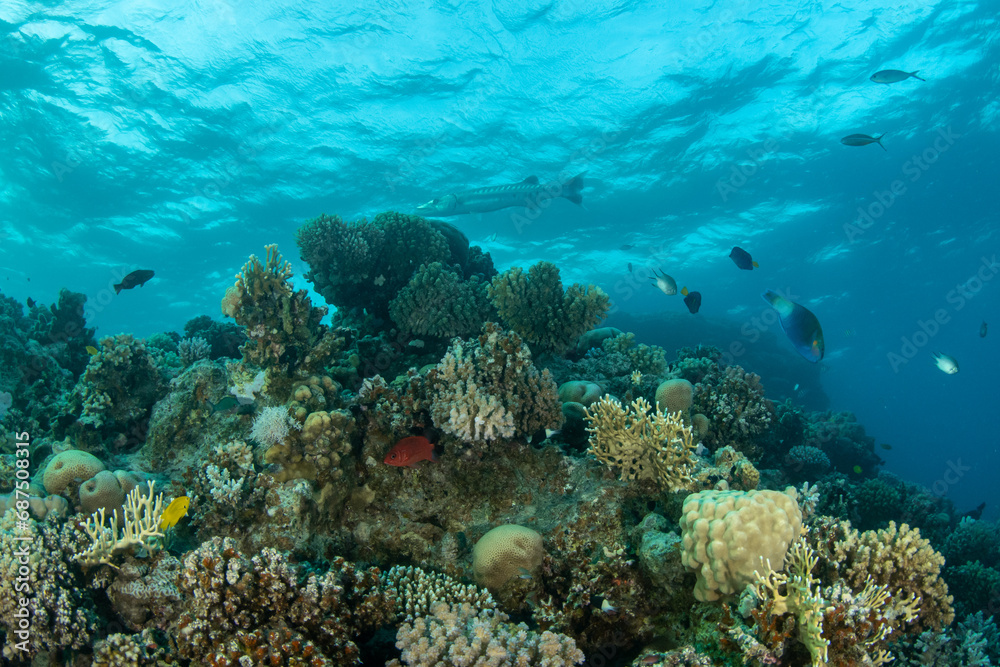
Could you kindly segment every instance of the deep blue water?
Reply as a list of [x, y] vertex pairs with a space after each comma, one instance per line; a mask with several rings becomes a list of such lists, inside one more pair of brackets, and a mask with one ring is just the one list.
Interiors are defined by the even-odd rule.
[[[749, 11], [743, 3], [687, 2], [682, 10], [657, 3], [483, 2], [376, 3], [347, 10], [316, 3], [5, 1], [0, 7], [0, 287], [9, 296], [52, 302], [63, 285], [88, 294], [88, 321], [101, 335], [181, 330], [185, 321], [204, 312], [220, 318], [219, 301], [247, 256], [276, 241], [304, 280], [293, 237], [297, 225], [323, 211], [351, 218], [404, 209], [458, 189], [518, 181], [533, 174], [545, 181], [586, 171], [585, 209], [560, 200], [527, 226], [511, 210], [451, 218], [475, 242], [487, 248], [500, 269], [547, 259], [560, 266], [565, 280], [598, 283], [623, 314], [687, 313], [680, 299], [648, 288], [648, 271], [659, 268], [705, 296], [700, 319], [724, 318], [741, 330], [768, 311], [759, 294], [766, 288], [786, 290], [820, 317], [828, 345], [820, 376], [832, 409], [853, 411], [881, 444], [887, 469], [949, 495], [963, 511], [987, 500], [987, 516], [997, 517], [1000, 336], [1000, 222], [997, 205], [1000, 32], [995, 3], [909, 2], [770, 3]], [[135, 267], [157, 271], [147, 286], [114, 296], [111, 285]], [[927, 82], [870, 83], [872, 72], [887, 69], [918, 70]], [[753, 272], [738, 271], [727, 255], [734, 244], [748, 249], [761, 266]], [[885, 134], [884, 146], [845, 147], [838, 140], [849, 133]], [[962, 371], [946, 376], [931, 362], [934, 350], [956, 357]], [[814, 372], [788, 345], [787, 376]]]

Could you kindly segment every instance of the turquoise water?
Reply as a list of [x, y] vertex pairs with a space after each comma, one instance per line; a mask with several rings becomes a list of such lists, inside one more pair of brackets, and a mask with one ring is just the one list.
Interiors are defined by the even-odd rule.
[[[997, 371], [1000, 366], [1000, 225], [995, 198], [1000, 150], [1000, 24], [994, 3], [773, 3], [752, 10], [735, 3], [689, 3], [435, 2], [332, 8], [323, 3], [6, 1], [0, 8], [0, 291], [16, 300], [53, 304], [63, 286], [86, 295], [85, 319], [98, 336], [182, 331], [185, 322], [204, 313], [222, 321], [219, 302], [247, 257], [276, 242], [293, 267], [295, 288], [311, 288], [293, 236], [303, 222], [324, 212], [352, 220], [390, 210], [409, 212], [433, 198], [467, 189], [520, 182], [533, 174], [544, 183], [586, 173], [582, 207], [558, 198], [538, 214], [510, 209], [447, 218], [503, 270], [547, 260], [559, 266], [564, 283], [593, 283], [612, 298], [609, 325], [636, 332], [639, 341], [668, 349], [710, 342], [762, 377], [770, 396], [813, 408], [853, 412], [879, 444], [882, 469], [932, 489], [964, 512], [986, 502], [985, 518], [998, 518]], [[825, 331], [826, 357], [814, 366], [795, 353], [759, 296], [766, 289], [784, 290], [817, 315]], [[704, 296], [698, 315], [649, 285], [653, 268]], [[156, 271], [150, 283], [115, 295], [113, 285], [135, 268]], [[868, 79], [879, 69], [919, 70], [919, 77], [884, 86]], [[760, 268], [741, 272], [727, 256], [734, 245], [750, 251]], [[840, 137], [855, 133], [885, 135], [880, 146], [845, 147]], [[961, 372], [946, 375], [933, 364], [935, 351], [955, 357]]]

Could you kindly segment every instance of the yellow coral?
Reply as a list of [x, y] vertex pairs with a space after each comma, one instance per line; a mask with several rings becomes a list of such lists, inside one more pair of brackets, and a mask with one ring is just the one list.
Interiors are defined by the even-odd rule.
[[605, 396], [584, 410], [590, 434], [589, 452], [602, 462], [619, 468], [622, 480], [651, 480], [672, 491], [683, 489], [693, 482], [692, 474], [695, 466], [691, 429], [683, 424], [679, 413], [667, 414], [655, 409], [642, 397], [635, 399], [627, 409], [611, 396]]
[[131, 490], [125, 502], [123, 527], [120, 534], [117, 512], [111, 515], [110, 526], [105, 525], [106, 518], [105, 507], [101, 508], [87, 519], [83, 527], [92, 541], [92, 546], [75, 556], [85, 567], [104, 563], [114, 566], [110, 562], [112, 555], [116, 552], [136, 546], [140, 546], [152, 552], [160, 548], [160, 541], [164, 536], [159, 529], [163, 509], [162, 504], [162, 493], [154, 497], [155, 482], [150, 481], [148, 495], [141, 494], [139, 485]]

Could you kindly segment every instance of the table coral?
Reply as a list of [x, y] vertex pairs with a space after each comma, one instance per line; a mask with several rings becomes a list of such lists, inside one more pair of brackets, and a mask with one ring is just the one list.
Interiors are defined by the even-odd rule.
[[436, 427], [468, 443], [484, 444], [496, 440], [530, 436], [545, 428], [556, 429], [562, 422], [562, 413], [556, 385], [547, 370], [539, 372], [532, 362], [531, 352], [516, 333], [504, 331], [494, 324], [488, 322], [478, 339], [455, 341], [440, 363], [427, 374], [430, 413]]
[[503, 322], [522, 337], [537, 352], [548, 351], [561, 354], [571, 349], [578, 339], [604, 318], [610, 306], [610, 299], [600, 288], [592, 285], [573, 284], [564, 292], [558, 269], [554, 264], [542, 261], [532, 266], [527, 273], [519, 267], [514, 267], [493, 279], [488, 289], [489, 297]]
[[695, 463], [691, 429], [684, 425], [678, 413], [666, 414], [652, 408], [644, 398], [635, 399], [627, 408], [611, 396], [604, 396], [586, 409], [587, 430], [591, 435], [589, 441], [589, 452], [602, 462], [618, 469], [622, 480], [637, 480], [650, 481], [672, 491], [687, 488], [693, 481], [692, 475]]

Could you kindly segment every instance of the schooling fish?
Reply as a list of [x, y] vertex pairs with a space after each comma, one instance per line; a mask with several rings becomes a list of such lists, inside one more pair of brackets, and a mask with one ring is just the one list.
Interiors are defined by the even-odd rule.
[[161, 530], [174, 526], [187, 513], [189, 505], [189, 500], [187, 496], [179, 496], [173, 500], [163, 512], [161, 516], [160, 527]]
[[738, 247], [734, 247], [729, 256], [740, 270], [751, 270], [755, 268], [759, 268], [759, 264], [755, 261], [753, 261], [751, 255], [746, 251]]
[[885, 132], [877, 137], [873, 137], [865, 134], [854, 134], [846, 136], [841, 139], [841, 143], [848, 146], [864, 146], [872, 143], [876, 143], [881, 146], [883, 150], [887, 150], [881, 142], [881, 139], [885, 136]]
[[695, 291], [689, 292], [685, 286], [681, 291], [684, 296], [684, 302], [688, 308], [691, 314], [695, 314], [699, 311], [702, 300], [700, 292]]
[[951, 356], [939, 353], [933, 353], [933, 357], [937, 368], [948, 374], [957, 374], [959, 370], [958, 362]]
[[384, 459], [385, 464], [400, 467], [415, 467], [419, 462], [427, 460], [437, 462], [439, 457], [434, 450], [434, 444], [424, 436], [410, 436], [400, 440], [389, 452]]
[[469, 213], [483, 213], [510, 207], [521, 206], [533, 209], [539, 209], [544, 201], [561, 197], [565, 198], [578, 205], [582, 205], [583, 172], [565, 182], [557, 182], [541, 184], [536, 176], [530, 176], [523, 181], [518, 183], [474, 189], [446, 195], [432, 200], [416, 208], [417, 213], [424, 215], [448, 216]]
[[903, 81], [912, 77], [920, 81], [927, 81], [917, 76], [918, 70], [911, 72], [907, 72], [899, 70], [883, 70], [875, 73], [869, 78], [873, 82], [883, 84], [890, 84]]
[[676, 281], [670, 276], [661, 271], [659, 276], [656, 275], [656, 271], [654, 268], [653, 275], [649, 278], [654, 281], [656, 287], [660, 289], [665, 295], [673, 295], [677, 294], [677, 288]]
[[782, 328], [798, 353], [810, 362], [818, 362], [823, 358], [825, 347], [821, 325], [815, 315], [806, 308], [787, 299], [768, 289], [761, 297], [777, 311]]
[[979, 335], [982, 339], [983, 338], [987, 335], [987, 324], [984, 320], [981, 324], [979, 331]]
[[131, 289], [137, 286], [142, 286], [154, 276], [154, 271], [150, 270], [137, 270], [130, 273], [123, 278], [122, 282], [114, 285], [116, 295], [124, 289]]

